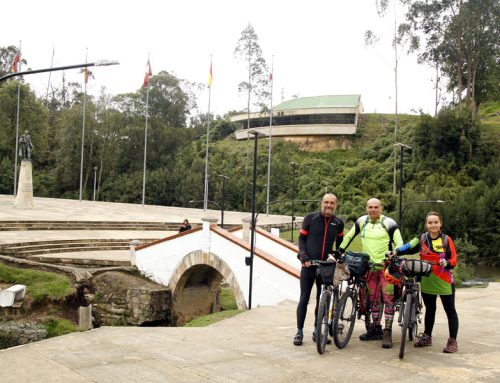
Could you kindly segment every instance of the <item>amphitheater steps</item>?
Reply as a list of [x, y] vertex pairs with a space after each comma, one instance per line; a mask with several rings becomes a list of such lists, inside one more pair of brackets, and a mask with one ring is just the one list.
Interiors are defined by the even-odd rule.
[[126, 259], [120, 260], [115, 257], [107, 259], [101, 255], [99, 258], [93, 258], [85, 257], [82, 253], [82, 257], [75, 257], [73, 252], [69, 254], [72, 256], [68, 256], [68, 253], [61, 253], [57, 256], [33, 255], [29, 257], [29, 260], [47, 263], [62, 265], [85, 267], [96, 267], [119, 266], [130, 266], [130, 260]]
[[[76, 240], [57, 240], [15, 243], [0, 245], [0, 254], [9, 255], [21, 258], [29, 258], [36, 255], [73, 252], [98, 251], [106, 251], [129, 250], [129, 244], [132, 239], [80, 239]], [[156, 239], [141, 239], [141, 242], [147, 243]]]
[[17, 231], [40, 230], [120, 230], [160, 231], [177, 231], [180, 226], [180, 223], [165, 222], [142, 222], [120, 221], [0, 221], [0, 231]]

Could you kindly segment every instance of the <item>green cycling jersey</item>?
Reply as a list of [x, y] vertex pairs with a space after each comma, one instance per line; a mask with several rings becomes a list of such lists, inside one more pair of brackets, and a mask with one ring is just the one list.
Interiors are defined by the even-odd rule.
[[370, 221], [369, 216], [365, 215], [358, 219], [349, 231], [345, 236], [339, 248], [345, 250], [350, 244], [355, 237], [359, 234], [361, 235], [362, 251], [370, 256], [370, 261], [375, 264], [383, 263], [386, 252], [390, 250], [394, 247], [398, 247], [403, 245], [402, 236], [396, 222], [392, 219], [383, 215], [374, 222]]

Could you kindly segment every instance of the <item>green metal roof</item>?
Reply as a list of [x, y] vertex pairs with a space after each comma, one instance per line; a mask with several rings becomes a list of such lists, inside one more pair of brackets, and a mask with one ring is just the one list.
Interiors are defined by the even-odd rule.
[[283, 110], [304, 109], [324, 108], [343, 107], [358, 107], [360, 103], [360, 99], [361, 95], [329, 95], [325, 96], [321, 96], [297, 98], [283, 102], [272, 109], [275, 111]]

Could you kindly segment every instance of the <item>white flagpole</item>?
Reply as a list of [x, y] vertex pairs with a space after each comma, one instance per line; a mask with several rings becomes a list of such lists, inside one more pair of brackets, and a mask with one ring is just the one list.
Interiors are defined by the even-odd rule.
[[[49, 72], [49, 74], [47, 86], [46, 93], [45, 104], [47, 105], [48, 100], [49, 86], [50, 88], [51, 78], [51, 73], [53, 72]], [[54, 67], [53, 66], [53, 61], [55, 53], [55, 49], [53, 46], [53, 49], [51, 61], [50, 68]]]
[[[81, 154], [80, 175], [79, 196], [79, 200], [81, 203], [82, 199], [82, 192], [83, 172], [84, 150], [85, 127], [86, 111], [86, 106], [87, 84], [87, 73], [84, 72], [84, 85], [83, 108], [83, 116], [82, 129], [81, 150]], [[86, 58], [85, 63], [87, 63], [88, 55], [88, 48], [86, 48]], [[84, 69], [87, 70], [87, 68]]]
[[272, 62], [270, 80], [270, 86], [271, 90], [270, 99], [270, 112], [269, 131], [269, 135], [268, 158], [268, 164], [267, 187], [266, 211], [266, 215], [270, 214], [269, 213], [270, 193], [271, 182], [270, 184], [271, 168], [271, 158], [272, 136], [272, 128], [273, 106], [273, 85], [274, 77], [273, 73], [274, 69], [274, 56], [272, 56]]
[[[145, 204], [145, 191], [146, 173], [146, 169], [147, 147], [147, 140], [148, 118], [148, 112], [149, 94], [149, 90], [150, 88], [149, 83], [149, 79], [148, 77], [148, 81], [146, 91], [146, 98], [145, 121], [144, 151], [143, 174], [143, 181], [142, 202], [142, 206], [146, 205]], [[148, 53], [148, 65], [150, 65], [149, 63], [150, 57]], [[149, 72], [147, 72], [147, 75], [149, 78]], [[148, 66], [147, 71], [150, 71]]]
[[[210, 118], [210, 114], [211, 92], [211, 88], [212, 84], [210, 83], [208, 88], [209, 88], [208, 108], [207, 121], [206, 144], [205, 172], [204, 195], [204, 211], [206, 212], [208, 205], [208, 179], [209, 175], [208, 170], [209, 143]], [[212, 57], [211, 55], [210, 66], [210, 82], [212, 82]]]
[[[17, 194], [17, 173], [18, 151], [19, 129], [19, 122], [20, 100], [20, 82], [18, 83], [17, 102], [16, 127], [15, 151], [15, 157], [14, 180], [14, 191], [13, 195], [16, 196]], [[17, 64], [16, 71], [21, 71], [21, 61], [22, 57], [20, 57], [18, 62]], [[21, 42], [20, 40], [19, 48], [17, 54], [22, 54], [21, 51]]]

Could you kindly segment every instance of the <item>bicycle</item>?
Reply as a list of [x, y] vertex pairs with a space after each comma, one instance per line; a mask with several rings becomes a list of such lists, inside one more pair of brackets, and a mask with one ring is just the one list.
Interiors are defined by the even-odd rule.
[[335, 345], [340, 349], [344, 348], [348, 343], [351, 337], [356, 319], [360, 319], [364, 316], [365, 325], [367, 329], [370, 322], [369, 299], [367, 289], [366, 281], [364, 276], [371, 266], [368, 255], [363, 253], [346, 252], [344, 259], [349, 269], [350, 273], [345, 292], [343, 292], [334, 317], [333, 328], [333, 336]]
[[401, 328], [401, 338], [399, 354], [399, 358], [403, 359], [404, 357], [407, 334], [410, 341], [414, 339], [418, 333], [418, 325], [422, 323], [422, 302], [420, 292], [420, 281], [422, 276], [429, 276], [432, 271], [432, 265], [437, 265], [437, 263], [414, 259], [399, 258], [392, 253], [389, 258], [384, 274], [386, 280], [395, 285], [402, 287], [402, 291], [400, 297], [396, 303], [396, 311], [399, 311], [398, 319], [398, 323]]
[[329, 260], [325, 261], [313, 261], [312, 264], [318, 267], [318, 275], [321, 279], [322, 283], [320, 299], [317, 319], [316, 328], [317, 333], [316, 338], [316, 343], [318, 354], [324, 354], [329, 335], [331, 336], [335, 334], [333, 324], [336, 308], [340, 299], [340, 290], [338, 285], [334, 287], [334, 278], [337, 262], [334, 260]]

